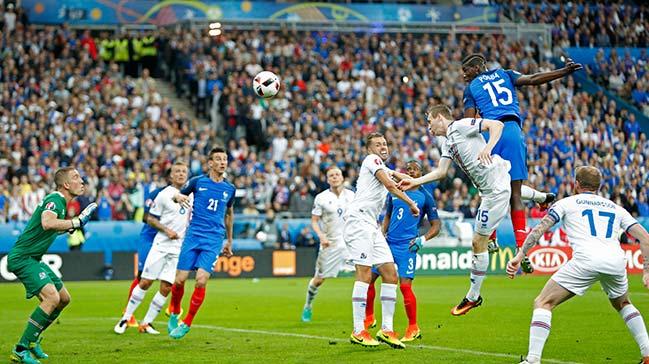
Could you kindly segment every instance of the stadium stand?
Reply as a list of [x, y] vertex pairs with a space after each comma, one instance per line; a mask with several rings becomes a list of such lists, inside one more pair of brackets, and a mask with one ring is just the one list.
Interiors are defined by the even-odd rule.
[[[238, 189], [237, 210], [289, 212], [298, 217], [310, 214], [304, 204], [325, 187], [323, 170], [332, 165], [340, 165], [352, 187], [363, 152], [363, 136], [377, 130], [386, 133], [393, 152], [389, 167], [403, 169], [407, 158], [419, 158], [431, 169], [439, 160], [438, 143], [427, 134], [422, 114], [429, 103], [443, 102], [454, 106], [454, 115], [461, 116], [463, 84], [459, 62], [467, 52], [482, 52], [494, 67], [512, 68], [526, 74], [551, 69], [554, 51], [546, 45], [508, 41], [498, 36], [456, 36], [384, 34], [365, 35], [321, 33], [230, 31], [213, 38], [190, 32], [161, 31], [158, 39], [159, 73], [175, 85], [178, 95], [193, 101], [197, 115], [210, 117], [209, 126], [173, 109], [157, 90], [157, 83], [144, 68], [144, 60], [132, 66], [117, 63], [107, 53], [110, 42], [120, 40], [105, 33], [95, 40], [88, 33], [80, 34], [63, 27], [41, 29], [19, 26], [4, 43], [1, 75], [3, 135], [0, 139], [0, 174], [4, 220], [26, 220], [29, 216], [28, 201], [40, 198], [51, 181], [51, 172], [61, 164], [79, 164], [90, 187], [75, 210], [96, 199], [100, 203], [97, 220], [139, 219], [148, 192], [162, 183], [164, 171], [176, 157], [188, 161], [193, 175], [201, 172], [204, 152], [223, 137], [231, 157], [229, 176]], [[545, 86], [519, 89], [528, 146], [530, 184], [563, 196], [571, 191], [571, 180], [558, 177], [571, 175], [574, 168], [585, 160], [609, 172], [603, 192], [639, 216], [649, 216], [647, 162], [649, 143], [634, 116], [601, 93], [588, 94], [571, 77]], [[461, 172], [454, 169], [447, 179], [432, 187], [440, 209], [458, 212], [469, 218], [476, 214], [477, 192]], [[271, 69], [281, 75], [284, 89], [271, 101], [255, 98], [250, 86], [252, 75], [262, 69]], [[639, 59], [620, 62], [638, 68], [647, 67]], [[296, 240], [302, 225], [297, 225], [290, 234]], [[598, 70], [610, 82], [609, 67]], [[646, 74], [640, 83], [646, 91]]]

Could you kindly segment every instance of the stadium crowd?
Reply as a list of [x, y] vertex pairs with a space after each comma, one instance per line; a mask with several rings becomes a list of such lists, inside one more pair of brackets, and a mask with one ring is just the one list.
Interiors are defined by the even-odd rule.
[[[163, 184], [165, 169], [178, 157], [189, 164], [192, 175], [201, 173], [207, 149], [224, 138], [231, 158], [228, 178], [237, 186], [237, 212], [266, 215], [271, 221], [276, 212], [289, 211], [295, 215], [309, 215], [314, 195], [326, 187], [324, 172], [330, 165], [340, 166], [352, 187], [363, 155], [363, 137], [374, 131], [384, 132], [391, 144], [390, 168], [402, 169], [409, 158], [420, 159], [429, 170], [440, 158], [437, 140], [427, 135], [423, 112], [430, 103], [443, 102], [453, 106], [455, 116], [461, 116], [463, 87], [459, 60], [468, 52], [482, 52], [494, 67], [514, 68], [526, 74], [553, 68], [549, 60], [553, 51], [543, 46], [506, 41], [494, 36], [380, 35], [230, 31], [216, 38], [190, 32], [162, 32], [157, 40], [160, 72], [173, 82], [180, 96], [191, 98], [199, 114], [211, 115], [211, 124], [202, 124], [192, 116], [174, 110], [158, 91], [157, 82], [140, 64], [137, 78], [123, 74], [126, 66], [92, 56], [92, 48], [102, 50], [89, 33], [78, 34], [63, 27], [38, 30], [27, 27], [4, 39], [1, 71], [0, 202], [3, 220], [24, 221], [51, 184], [52, 171], [62, 165], [75, 164], [87, 180], [87, 193], [68, 208], [77, 212], [93, 199], [99, 203], [97, 220], [141, 219], [143, 204], [150, 190]], [[634, 118], [603, 95], [582, 93], [571, 77], [546, 86], [519, 89], [527, 139], [531, 186], [555, 192], [561, 197], [571, 191], [572, 168], [586, 162], [603, 168], [607, 177], [603, 192], [638, 215], [649, 216], [647, 162], [649, 143]], [[474, 217], [478, 203], [477, 192], [461, 172], [454, 169], [447, 179], [432, 187], [440, 209]], [[282, 92], [272, 100], [256, 99], [250, 86], [252, 75], [263, 69], [274, 70], [282, 79]]]
[[[554, 45], [559, 48], [574, 47], [600, 48], [595, 60], [587, 68], [590, 77], [601, 85], [612, 90], [633, 103], [649, 116], [649, 58], [646, 49], [649, 44], [649, 29], [647, 22], [649, 11], [648, 4], [618, 1], [586, 5], [582, 2], [572, 2], [568, 3], [552, 2], [535, 3], [528, 1], [509, 1], [502, 4], [506, 13], [518, 21], [528, 23], [543, 23], [552, 25], [552, 36]], [[632, 47], [642, 49], [639, 55], [632, 56], [628, 50], [621, 54], [614, 50], [606, 57], [603, 48], [607, 47]]]

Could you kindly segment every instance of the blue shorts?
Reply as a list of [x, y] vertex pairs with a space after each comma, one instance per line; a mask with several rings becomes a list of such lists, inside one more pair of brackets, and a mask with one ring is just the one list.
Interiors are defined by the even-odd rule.
[[[504, 128], [500, 139], [493, 149], [493, 154], [499, 155], [504, 159], [509, 161], [511, 165], [510, 174], [512, 181], [523, 180], [528, 180], [528, 172], [526, 160], [526, 153], [525, 138], [521, 129], [518, 123], [514, 121], [506, 121], [504, 124]], [[488, 131], [483, 133], [484, 138], [488, 141], [489, 137]]]
[[[414, 279], [415, 273], [417, 254], [409, 251], [409, 246], [410, 240], [406, 241], [394, 242], [387, 241], [394, 260], [394, 262], [397, 266], [397, 270], [399, 278], [405, 278]], [[377, 269], [373, 266], [372, 273], [379, 274]]]
[[182, 270], [189, 271], [201, 268], [209, 273], [213, 272], [213, 270], [219, 255], [222, 248], [222, 241], [218, 244], [212, 244], [208, 247], [202, 244], [198, 244], [194, 242], [189, 242], [185, 239], [180, 253], [177, 266], [177, 270]]
[[137, 244], [138, 264], [138, 272], [142, 272], [146, 260], [153, 243], [153, 238], [149, 239], [141, 236]]

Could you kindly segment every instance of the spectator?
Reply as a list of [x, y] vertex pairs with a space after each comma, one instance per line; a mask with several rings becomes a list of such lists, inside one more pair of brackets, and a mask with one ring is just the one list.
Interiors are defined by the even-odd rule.
[[306, 247], [310, 247], [315, 246], [316, 243], [314, 234], [310, 226], [306, 225], [308, 226], [303, 227], [300, 232], [296, 240], [296, 246]]
[[298, 190], [293, 192], [290, 198], [289, 210], [297, 216], [310, 216], [310, 213], [313, 207], [314, 198], [309, 192], [309, 188], [307, 184], [303, 184], [296, 188]]

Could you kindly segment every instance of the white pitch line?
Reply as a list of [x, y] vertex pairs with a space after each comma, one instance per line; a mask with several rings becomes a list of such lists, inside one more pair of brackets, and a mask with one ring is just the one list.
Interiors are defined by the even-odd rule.
[[[275, 331], [235, 328], [201, 324], [195, 324], [191, 326], [197, 328], [224, 331], [253, 334], [269, 335], [289, 337], [340, 342], [348, 342], [348, 339], [296, 333]], [[517, 355], [491, 352], [486, 352], [474, 350], [441, 346], [420, 344], [421, 345], [408, 345], [407, 347], [433, 350], [450, 352], [461, 353], [477, 356], [488, 356], [511, 359], [517, 359]], [[115, 321], [120, 318], [96, 317], [89, 317], [71, 318], [69, 319], [64, 317], [63, 321], [91, 321], [106, 320]], [[581, 364], [577, 362], [564, 361], [555, 359], [545, 359], [544, 357], [543, 362], [561, 364]], [[161, 321], [156, 321], [156, 324], [165, 325], [167, 324]]]
[[[197, 324], [191, 326], [200, 328], [234, 332], [280, 336], [301, 338], [332, 341], [337, 342], [347, 342], [347, 339], [326, 337], [322, 336], [284, 332], [237, 328], [208, 325]], [[505, 358], [517, 358], [517, 356], [509, 354], [478, 351], [474, 350], [422, 344], [423, 345], [407, 345], [407, 347], [418, 348], [450, 352], [463, 353], [478, 356], [489, 356]], [[543, 362], [561, 364], [578, 364], [580, 363], [551, 359], [545, 359], [544, 357]]]

